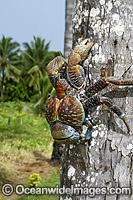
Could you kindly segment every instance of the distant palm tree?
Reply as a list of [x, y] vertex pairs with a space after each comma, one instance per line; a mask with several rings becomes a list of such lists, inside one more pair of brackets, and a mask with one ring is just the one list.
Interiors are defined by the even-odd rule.
[[0, 74], [1, 80], [0, 78], [1, 90], [1, 101], [3, 101], [3, 96], [4, 82], [6, 77], [8, 78], [12, 77], [16, 80], [18, 80], [19, 79], [20, 71], [17, 67], [19, 63], [18, 55], [19, 49], [19, 43], [15, 42], [12, 42], [12, 38], [9, 37], [5, 38], [4, 34], [2, 38], [0, 41]]
[[66, 0], [65, 5], [65, 31], [64, 46], [64, 56], [67, 60], [69, 54], [72, 49], [72, 42], [73, 38], [72, 29], [72, 23], [73, 11], [75, 6], [76, 0]]
[[39, 37], [36, 38], [34, 35], [34, 39], [29, 45], [26, 41], [26, 43], [23, 43], [25, 49], [22, 53], [23, 65], [24, 65], [23, 76], [25, 76], [25, 82], [29, 85], [27, 86], [33, 87], [37, 94], [36, 96], [37, 102], [35, 105], [36, 106], [40, 105], [40, 113], [42, 117], [42, 109], [45, 102], [48, 94], [52, 89], [53, 88], [48, 78], [46, 71], [46, 67], [49, 62], [55, 57], [60, 54], [57, 52], [50, 52], [48, 51], [50, 42], [45, 45], [45, 39], [42, 39]]

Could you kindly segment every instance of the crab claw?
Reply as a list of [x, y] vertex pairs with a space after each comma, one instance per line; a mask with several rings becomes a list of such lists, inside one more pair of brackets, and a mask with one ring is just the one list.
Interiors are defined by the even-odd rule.
[[79, 43], [79, 44], [74, 47], [74, 51], [80, 55], [81, 56], [81, 60], [83, 60], [87, 55], [89, 51], [92, 47], [94, 44], [94, 42], [93, 41], [89, 42], [87, 37], [86, 39], [85, 39]]
[[55, 76], [56, 77], [58, 75], [59, 71], [63, 66], [66, 62], [66, 61], [62, 56], [58, 56], [52, 60], [47, 66], [47, 72], [48, 76]]
[[60, 71], [67, 62], [66, 61], [62, 56], [58, 56], [52, 60], [47, 66], [47, 73], [50, 81], [55, 88], [55, 79], [57, 79], [60, 75]]
[[75, 46], [71, 53], [70, 53], [68, 61], [68, 65], [70, 66], [74, 66], [76, 65], [86, 57], [89, 51], [92, 47], [94, 44], [94, 42], [93, 41], [89, 42], [87, 37], [86, 39], [85, 39]]

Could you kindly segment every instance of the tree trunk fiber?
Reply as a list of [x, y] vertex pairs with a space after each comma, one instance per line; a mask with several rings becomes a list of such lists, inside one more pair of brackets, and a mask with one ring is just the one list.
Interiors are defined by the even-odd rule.
[[[96, 122], [90, 142], [83, 145], [65, 145], [65, 147], [61, 163], [61, 188], [71, 188], [67, 190], [67, 194], [60, 194], [60, 200], [87, 200], [91, 199], [98, 200], [133, 200], [133, 196], [131, 193], [127, 195], [121, 195], [119, 187], [128, 188], [128, 187], [133, 190], [133, 97], [133, 87], [115, 87], [109, 86], [109, 89], [105, 89], [104, 92], [105, 93], [114, 100], [115, 104], [119, 106], [125, 112], [131, 131], [128, 136], [126, 128], [123, 123], [115, 114], [110, 112], [105, 106], [99, 107], [94, 111], [90, 113], [89, 118]], [[128, 78], [133, 78], [133, 68], [132, 64], [133, 56], [133, 1], [129, 0], [77, 0], [73, 18], [73, 45], [75, 45], [80, 39], [89, 38], [95, 42], [95, 44], [88, 58], [83, 62], [83, 66], [88, 70], [86, 70], [89, 82], [86, 83], [86, 86], [93, 83], [101, 77], [99, 76], [106, 76], [110, 75], [120, 79], [121, 77]], [[82, 194], [83, 190], [75, 195], [70, 193], [73, 191], [72, 187], [84, 189], [84, 192], [88, 192], [86, 188], [92, 188], [87, 195]], [[112, 188], [110, 187], [118, 188], [113, 195], [107, 194], [106, 195], [105, 188]], [[101, 71], [99, 69], [103, 67]]]

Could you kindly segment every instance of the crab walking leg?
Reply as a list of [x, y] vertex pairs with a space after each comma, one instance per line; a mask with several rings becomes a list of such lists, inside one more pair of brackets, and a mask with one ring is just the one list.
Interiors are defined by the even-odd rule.
[[87, 108], [88, 108], [100, 105], [100, 104], [104, 104], [108, 106], [115, 114], [117, 114], [120, 119], [122, 119], [126, 126], [128, 130], [128, 134], [130, 131], [130, 129], [128, 124], [126, 120], [125, 114], [123, 112], [118, 106], [114, 104], [112, 100], [110, 98], [98, 95], [94, 95], [96, 96], [93, 96], [89, 98], [85, 101], [84, 101], [83, 105]]
[[124, 79], [126, 80], [120, 79], [116, 80], [116, 79], [108, 77], [106, 80], [106, 82], [113, 83], [111, 84], [123, 86], [129, 85], [133, 85], [133, 79]]
[[132, 85], [133, 87], [133, 79], [131, 79], [121, 80], [123, 79], [117, 80], [113, 78], [109, 77], [108, 78], [104, 78], [100, 79], [93, 85], [89, 87], [88, 88], [86, 92], [86, 94], [88, 97], [92, 96], [106, 87], [111, 83], [112, 84], [120, 86], [124, 86], [129, 85], [127, 86]]
[[87, 130], [85, 140], [89, 140], [91, 137], [93, 127], [90, 121], [89, 120], [85, 119], [83, 124], [87, 127]]
[[102, 95], [101, 99], [101, 103], [102, 103], [108, 106], [114, 113], [118, 115], [118, 117], [122, 119], [126, 126], [128, 130], [128, 134], [130, 132], [130, 128], [126, 120], [125, 114], [123, 112], [119, 107], [120, 106], [115, 105], [111, 99], [107, 97], [103, 97]]
[[88, 87], [88, 90], [87, 88], [86, 93], [87, 97], [91, 97], [92, 96], [103, 89], [109, 85], [109, 81], [108, 83], [107, 80], [105, 78], [101, 78], [103, 79], [99, 79], [94, 85]]
[[67, 69], [67, 79], [69, 83], [72, 87], [76, 89], [80, 89], [82, 86], [85, 80], [85, 75], [83, 67], [79, 65], [75, 65], [77, 66], [72, 66]]

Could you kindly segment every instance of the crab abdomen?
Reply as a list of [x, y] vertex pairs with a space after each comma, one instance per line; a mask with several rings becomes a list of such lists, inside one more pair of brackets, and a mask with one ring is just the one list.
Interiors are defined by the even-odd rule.
[[46, 102], [45, 107], [45, 114], [46, 120], [49, 122], [47, 123], [51, 123], [55, 121], [56, 119], [57, 121], [57, 113], [60, 101], [55, 97], [49, 97]]
[[69, 95], [68, 95], [63, 98], [64, 99], [59, 100], [58, 98], [54, 97], [49, 97], [47, 101], [46, 100], [45, 111], [45, 115], [47, 120], [49, 124], [53, 123], [55, 121], [59, 121], [72, 126], [74, 127], [77, 126], [81, 126], [83, 123], [85, 118], [85, 114], [83, 106], [79, 99], [73, 96]]
[[78, 126], [82, 125], [83, 121], [84, 123], [85, 114], [84, 109], [81, 102], [80, 103], [79, 99], [73, 96], [69, 95], [67, 95], [67, 96], [63, 98], [60, 102], [60, 104], [58, 108], [58, 117], [59, 121], [61, 121], [67, 124], [74, 126]]

